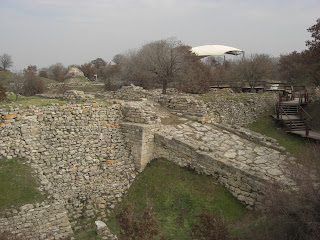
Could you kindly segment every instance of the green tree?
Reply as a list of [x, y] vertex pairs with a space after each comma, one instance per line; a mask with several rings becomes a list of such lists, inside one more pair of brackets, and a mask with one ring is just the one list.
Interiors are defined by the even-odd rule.
[[320, 85], [320, 19], [319, 17], [314, 25], [307, 29], [307, 31], [311, 33], [311, 35], [312, 39], [307, 41], [306, 40], [306, 45], [309, 49], [308, 50], [310, 54], [310, 58], [309, 58], [307, 63], [305, 64], [309, 64], [311, 68], [311, 78], [312, 78], [315, 85]]

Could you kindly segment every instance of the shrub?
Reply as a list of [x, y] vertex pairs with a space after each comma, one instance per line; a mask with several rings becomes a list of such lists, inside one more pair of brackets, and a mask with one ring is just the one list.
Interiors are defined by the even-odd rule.
[[142, 212], [138, 213], [137, 212], [134, 204], [127, 204], [121, 211], [117, 213], [116, 218], [121, 228], [120, 237], [121, 240], [148, 240], [152, 239], [156, 236], [158, 236], [160, 232], [159, 233], [158, 223], [153, 212], [151, 205], [148, 201], [146, 207]]
[[36, 76], [36, 72], [37, 72], [36, 66], [30, 66], [26, 69], [24, 69], [24, 73], [23, 76], [24, 80], [23, 89], [23, 95], [28, 96], [34, 96], [32, 95], [43, 93], [45, 89], [44, 81], [40, 78]]
[[39, 77], [48, 78], [48, 69], [43, 68], [41, 69], [40, 70], [38, 75]]
[[119, 86], [113, 83], [111, 79], [110, 78], [106, 80], [105, 85], [105, 90], [108, 91], [115, 91], [119, 89]]
[[205, 211], [201, 212], [196, 216], [199, 218], [199, 222], [194, 224], [192, 228], [191, 229], [190, 236], [191, 234], [192, 239], [205, 240], [237, 240], [237, 238], [231, 237], [229, 233], [225, 222], [223, 218], [211, 212]]
[[295, 190], [289, 191], [285, 191], [282, 187], [277, 184], [275, 184], [271, 187], [266, 195], [267, 205], [269, 210], [268, 217], [270, 221], [281, 223], [277, 227], [273, 229], [274, 233], [268, 238], [262, 238], [265, 239], [271, 239], [275, 236], [279, 239], [294, 239], [298, 240], [311, 239], [320, 239], [320, 193], [319, 189], [320, 177], [320, 145], [308, 145], [301, 155], [298, 162], [291, 162], [286, 165], [286, 168], [291, 178], [296, 184]]
[[7, 101], [6, 88], [4, 88], [4, 87], [0, 82], [0, 101]]

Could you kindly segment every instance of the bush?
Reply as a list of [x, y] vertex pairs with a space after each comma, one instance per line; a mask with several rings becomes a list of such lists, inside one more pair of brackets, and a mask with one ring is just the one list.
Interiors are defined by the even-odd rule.
[[7, 98], [6, 91], [6, 87], [5, 89], [1, 83], [0, 84], [0, 102], [3, 101], [7, 101], [8, 100]]
[[111, 79], [107, 79], [105, 83], [105, 90], [108, 91], [115, 91], [119, 89], [120, 87], [120, 86], [113, 83]]
[[146, 207], [142, 212], [138, 213], [137, 212], [134, 204], [127, 204], [121, 211], [117, 213], [116, 218], [121, 228], [120, 236], [119, 240], [148, 240], [152, 239], [156, 236], [158, 236], [160, 232], [159, 233], [158, 223], [153, 212], [151, 205], [148, 201]]
[[274, 239], [275, 235], [279, 239], [291, 239], [295, 240], [314, 239], [320, 239], [320, 193], [319, 189], [320, 177], [320, 146], [310, 144], [302, 152], [298, 162], [291, 162], [286, 165], [286, 168], [292, 180], [296, 183], [296, 187], [292, 191], [284, 190], [282, 186], [275, 184], [271, 187], [266, 195], [267, 205], [269, 210], [268, 217], [269, 221], [279, 223], [273, 230], [274, 233], [269, 237], [265, 237], [262, 239]]
[[40, 77], [47, 78], [48, 78], [48, 70], [44, 68], [40, 69], [38, 76]]
[[26, 69], [24, 69], [24, 73], [23, 75], [24, 81], [22, 91], [23, 95], [28, 96], [32, 96], [34, 95], [43, 93], [45, 89], [44, 81], [40, 78], [36, 76], [36, 72], [37, 72], [36, 66], [30, 66]]
[[191, 234], [192, 239], [205, 240], [237, 240], [237, 238], [231, 237], [229, 233], [225, 222], [223, 218], [211, 212], [205, 211], [202, 212], [197, 215], [198, 219], [199, 217], [199, 222], [194, 224], [192, 228], [191, 229], [190, 236]]

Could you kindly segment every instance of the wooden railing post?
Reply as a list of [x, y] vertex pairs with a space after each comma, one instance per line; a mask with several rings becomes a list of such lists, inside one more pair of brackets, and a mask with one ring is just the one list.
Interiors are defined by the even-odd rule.
[[309, 136], [309, 125], [306, 125], [306, 136]]
[[302, 103], [301, 92], [300, 90], [299, 95], [299, 104], [301, 104]]

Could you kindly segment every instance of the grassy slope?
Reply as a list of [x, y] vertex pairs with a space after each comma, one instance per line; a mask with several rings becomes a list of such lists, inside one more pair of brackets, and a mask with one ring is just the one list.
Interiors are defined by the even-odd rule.
[[135, 204], [138, 209], [142, 209], [146, 203], [146, 197], [151, 202], [157, 218], [160, 224], [161, 231], [168, 239], [181, 240], [191, 239], [189, 236], [190, 227], [194, 221], [195, 214], [202, 210], [207, 210], [219, 213], [221, 212], [227, 222], [234, 227], [239, 225], [242, 219], [248, 215], [254, 216], [254, 213], [249, 211], [212, 177], [197, 174], [194, 172], [180, 167], [164, 159], [158, 159], [152, 161], [142, 173], [137, 178], [123, 199], [122, 203], [119, 204], [109, 218], [108, 225], [116, 234], [120, 231], [116, 223], [114, 215], [117, 211], [123, 207], [125, 202], [130, 202]]
[[280, 126], [277, 126], [276, 122], [270, 117], [270, 114], [272, 114], [272, 110], [268, 111], [266, 111], [257, 121], [253, 123], [248, 126], [247, 127], [252, 130], [262, 134], [273, 138], [277, 140], [281, 146], [285, 147], [289, 153], [290, 152], [293, 156], [298, 156], [300, 151], [301, 151], [301, 148], [305, 146], [305, 141], [301, 138], [298, 136], [286, 133], [285, 129]]
[[16, 102], [16, 97], [13, 93], [12, 95], [8, 95], [8, 97], [10, 100], [10, 102], [0, 102], [0, 108], [9, 109], [7, 108], [14, 107], [12, 108], [19, 107], [20, 109], [24, 109], [31, 105], [36, 106], [45, 106], [49, 105], [53, 103], [65, 104], [67, 101], [56, 99], [49, 99], [38, 96], [24, 97], [26, 96], [19, 96], [17, 101]]
[[16, 159], [18, 158], [10, 160], [0, 159], [0, 212], [5, 209], [18, 207], [24, 204], [35, 202], [40, 202], [46, 198], [37, 190], [37, 182], [31, 173], [32, 171], [29, 166], [25, 164], [23, 159]]

